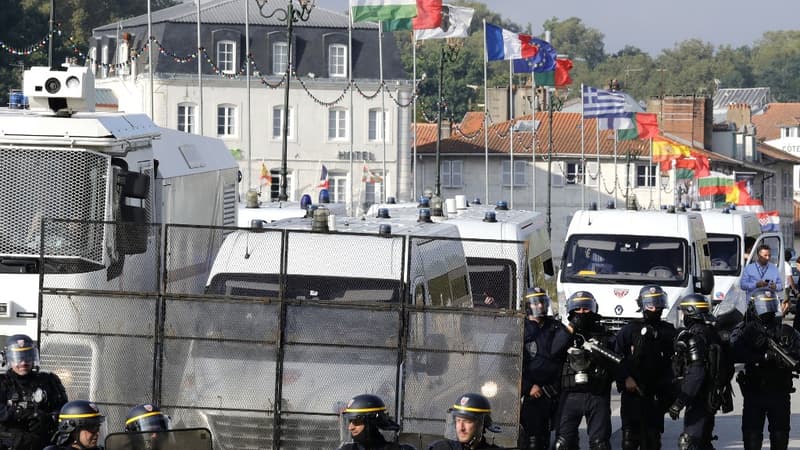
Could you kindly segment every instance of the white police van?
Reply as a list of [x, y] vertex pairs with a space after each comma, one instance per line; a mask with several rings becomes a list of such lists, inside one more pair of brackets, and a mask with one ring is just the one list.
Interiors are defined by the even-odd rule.
[[709, 243], [700, 214], [693, 212], [621, 210], [609, 209], [605, 210], [579, 210], [573, 216], [566, 235], [564, 251], [558, 279], [558, 293], [562, 317], [566, 319], [565, 300], [576, 291], [584, 290], [592, 293], [597, 299], [601, 320], [613, 329], [617, 329], [632, 319], [641, 317], [636, 301], [642, 286], [650, 284], [660, 285], [667, 293], [668, 303], [665, 320], [678, 324], [677, 304], [680, 297], [690, 293], [709, 294], [713, 288]]

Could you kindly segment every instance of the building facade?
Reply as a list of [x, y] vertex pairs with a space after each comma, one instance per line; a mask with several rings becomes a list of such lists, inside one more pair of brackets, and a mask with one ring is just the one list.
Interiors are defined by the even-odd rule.
[[[325, 166], [332, 201], [357, 204], [380, 201], [384, 195], [410, 198], [410, 100], [413, 89], [401, 65], [398, 48], [391, 32], [380, 35], [376, 24], [358, 23], [353, 28], [351, 46], [348, 16], [317, 7], [311, 11], [308, 22], [295, 22], [290, 48], [285, 24], [276, 18], [264, 18], [255, 6], [251, 7], [249, 34], [245, 27], [245, 7], [241, 1], [215, 0], [201, 3], [199, 32], [201, 51], [197, 50], [198, 19], [195, 3], [184, 3], [153, 13], [153, 79], [151, 87], [146, 15], [94, 29], [88, 60], [96, 75], [98, 88], [113, 90], [121, 111], [151, 113], [156, 124], [183, 131], [222, 138], [239, 160], [243, 175], [240, 192], [255, 188], [261, 191], [261, 201], [277, 199], [281, 176], [284, 99], [289, 61], [295, 70], [289, 78], [287, 153], [287, 193], [292, 201], [307, 192], [315, 196]], [[274, 7], [286, 7], [280, 2], [270, 2], [263, 12], [268, 16]], [[382, 79], [381, 74], [380, 42], [383, 48]], [[350, 85], [350, 57], [354, 74]], [[248, 88], [247, 66], [251, 74]]]

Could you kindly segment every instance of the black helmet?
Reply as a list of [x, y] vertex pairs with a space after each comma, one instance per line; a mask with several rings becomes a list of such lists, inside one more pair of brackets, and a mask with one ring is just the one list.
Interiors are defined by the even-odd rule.
[[75, 400], [67, 403], [61, 408], [58, 419], [59, 421], [56, 440], [57, 445], [63, 445], [67, 443], [73, 432], [85, 429], [99, 429], [100, 425], [106, 420], [94, 403], [84, 400]]
[[754, 309], [757, 315], [760, 316], [771, 313], [777, 313], [779, 306], [779, 301], [775, 292], [768, 288], [759, 288], [752, 292], [750, 299], [753, 303]]
[[149, 431], [151, 432], [166, 431], [170, 429], [169, 417], [163, 414], [159, 408], [149, 404], [141, 404], [132, 408], [128, 413], [126, 418], [125, 427], [125, 432], [138, 432]]
[[3, 366], [12, 366], [17, 363], [24, 361], [30, 362], [33, 370], [37, 370], [39, 365], [39, 355], [38, 350], [35, 344], [29, 336], [22, 334], [11, 335], [7, 340], [3, 356]]
[[694, 294], [689, 294], [681, 298], [679, 305], [680, 310], [682, 311], [685, 317], [704, 319], [710, 311], [710, 304], [707, 298], [700, 294], [692, 293]]
[[589, 308], [592, 313], [597, 313], [598, 307], [595, 297], [589, 291], [577, 291], [568, 298], [566, 306], [568, 314], [580, 308]]
[[637, 299], [637, 303], [641, 309], [651, 306], [658, 308], [666, 308], [667, 304], [667, 295], [661, 287], [653, 284], [654, 285], [646, 285], [641, 288], [639, 295]]
[[527, 290], [525, 297], [527, 314], [528, 314], [534, 317], [538, 317], [547, 316], [550, 303], [550, 298], [546, 291], [540, 287], [534, 287]]
[[466, 393], [461, 396], [448, 410], [451, 416], [456, 417], [460, 417], [482, 422], [484, 429], [496, 433], [500, 431], [500, 428], [492, 423], [491, 414], [491, 405], [489, 401], [485, 396], [475, 393]]
[[341, 415], [348, 421], [361, 419], [366, 423], [372, 424], [380, 429], [394, 431], [399, 430], [399, 425], [388, 416], [385, 404], [381, 398], [377, 396], [369, 394], [363, 394], [353, 397], [346, 406]]

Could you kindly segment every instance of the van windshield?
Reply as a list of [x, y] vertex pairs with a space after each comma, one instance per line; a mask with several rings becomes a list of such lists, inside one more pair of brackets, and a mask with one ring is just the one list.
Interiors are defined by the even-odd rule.
[[[399, 280], [343, 277], [334, 276], [288, 275], [285, 298], [293, 300], [311, 300], [349, 302], [366, 302], [399, 303], [402, 284]], [[206, 289], [206, 293], [216, 295], [279, 298], [279, 278], [277, 274], [222, 273], [215, 276]]]
[[573, 235], [568, 241], [565, 247], [565, 257], [562, 263], [562, 282], [590, 283], [657, 284], [668, 286], [682, 286], [686, 280], [687, 256], [688, 252], [686, 242], [680, 238], [610, 235]]
[[714, 275], [739, 275], [743, 253], [740, 247], [740, 239], [737, 235], [719, 234], [713, 234], [708, 234], [711, 260], [711, 269]]

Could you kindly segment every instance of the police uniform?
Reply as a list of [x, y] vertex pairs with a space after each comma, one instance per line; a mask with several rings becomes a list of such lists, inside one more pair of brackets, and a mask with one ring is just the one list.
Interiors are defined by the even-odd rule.
[[[522, 384], [521, 424], [523, 428], [521, 447], [533, 450], [545, 450], [549, 447], [552, 411], [558, 399], [557, 392], [560, 373], [566, 348], [569, 341], [569, 334], [561, 323], [548, 316], [547, 312], [550, 302], [549, 297], [543, 289], [537, 287], [528, 291], [526, 297], [529, 320], [525, 320]], [[530, 395], [534, 385], [539, 386], [543, 393], [537, 398]]]
[[[638, 300], [644, 316], [627, 324], [620, 329], [615, 340], [615, 352], [623, 356], [624, 360], [617, 374], [618, 389], [621, 393], [622, 449], [627, 450], [642, 448], [649, 450], [661, 449], [661, 435], [664, 429], [664, 415], [673, 398], [671, 358], [676, 331], [673, 325], [660, 319], [666, 304], [666, 295], [661, 287], [654, 285], [649, 285], [642, 288]], [[629, 376], [637, 383], [637, 392], [630, 392], [626, 389], [625, 381]], [[654, 307], [654, 311], [647, 310], [648, 305]]]
[[[493, 424], [491, 417], [491, 406], [489, 400], [481, 394], [467, 393], [460, 397], [448, 411], [445, 428], [445, 439], [434, 442], [429, 446], [427, 450], [474, 450], [502, 448], [488, 442], [485, 435], [487, 431], [494, 433], [500, 432], [500, 428]], [[472, 421], [475, 425], [475, 431], [468, 442], [460, 442], [456, 429], [456, 421], [458, 417]]]
[[[556, 416], [556, 450], [577, 450], [579, 446], [578, 428], [584, 416], [586, 416], [590, 450], [610, 450], [611, 429], [610, 391], [613, 380], [613, 374], [616, 369], [612, 363], [598, 353], [585, 348], [585, 343], [593, 342], [610, 353], [613, 348], [613, 341], [607, 331], [599, 322], [596, 301], [591, 293], [584, 291], [578, 291], [570, 296], [567, 302], [568, 317], [573, 330], [566, 353], [566, 359], [561, 370], [561, 387], [562, 391]], [[591, 312], [576, 312], [587, 307]]]
[[[338, 450], [415, 450], [413, 446], [386, 441], [380, 430], [392, 431], [397, 432], [401, 427], [388, 416], [386, 407], [382, 399], [374, 395], [368, 394], [362, 394], [354, 397], [350, 400], [341, 415], [341, 433], [342, 441], [346, 442]], [[348, 428], [351, 422], [363, 423], [365, 429], [356, 435], [352, 435]]]
[[[14, 335], [9, 338], [6, 347], [4, 359], [6, 365], [13, 366], [8, 371], [0, 376], [0, 432], [13, 437], [13, 449], [18, 450], [32, 449], [39, 450], [46, 445], [57, 428], [53, 415], [67, 402], [67, 394], [60, 380], [55, 374], [38, 371], [38, 352], [32, 340], [26, 335]], [[13, 369], [14, 361], [24, 359], [30, 363], [30, 372], [24, 375], [18, 375]]]
[[742, 433], [745, 450], [762, 449], [764, 421], [768, 420], [769, 426], [770, 450], [788, 449], [791, 413], [790, 395], [793, 391], [793, 369], [779, 360], [769, 347], [768, 338], [778, 345], [792, 358], [800, 360], [800, 334], [790, 326], [781, 323], [781, 318], [776, 316], [779, 302], [774, 291], [764, 288], [754, 291], [751, 298], [756, 317], [755, 320], [739, 324], [732, 334], [731, 339], [738, 362], [745, 363], [745, 370], [737, 377], [743, 396]]
[[686, 409], [684, 416], [684, 432], [679, 436], [678, 449], [683, 450], [701, 450], [712, 449], [715, 410], [709, 408], [708, 399], [712, 384], [707, 368], [710, 346], [721, 345], [716, 331], [708, 322], [713, 319], [709, 316], [710, 304], [706, 298], [698, 294], [690, 294], [680, 299], [680, 308], [684, 315], [684, 328], [679, 331], [675, 341], [675, 372], [679, 387], [677, 397], [669, 409], [670, 417], [676, 421], [682, 409]]

